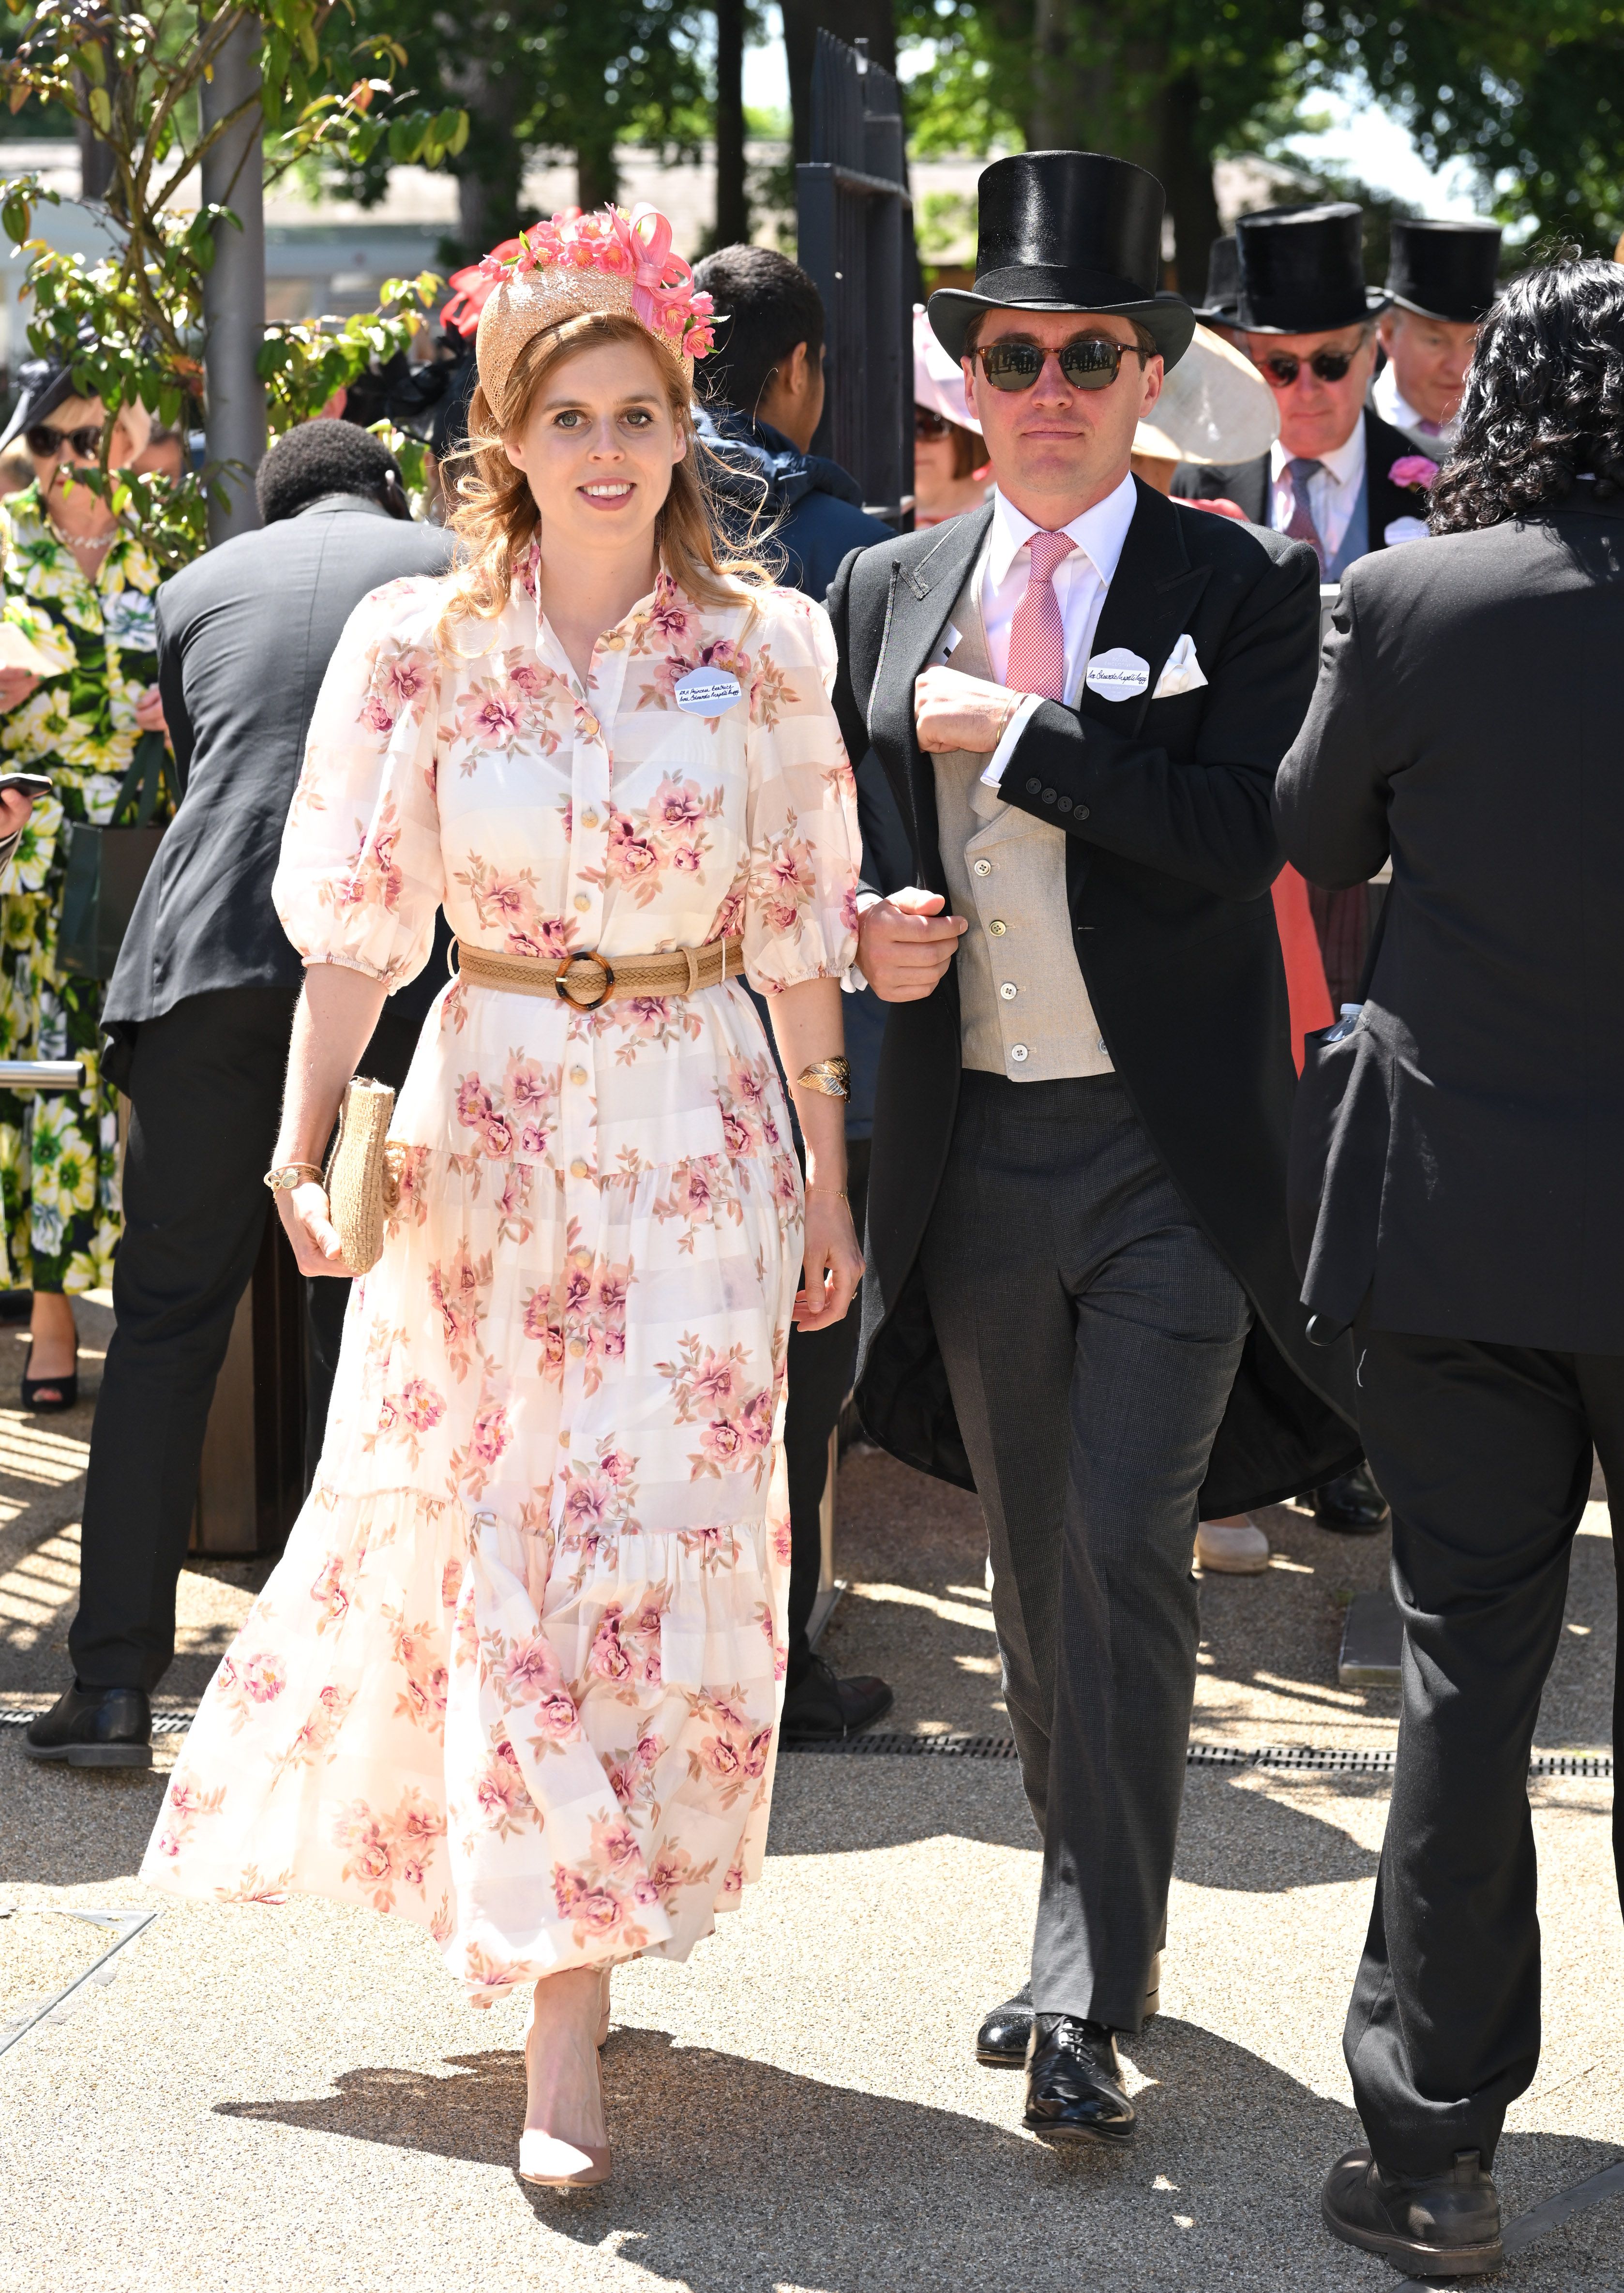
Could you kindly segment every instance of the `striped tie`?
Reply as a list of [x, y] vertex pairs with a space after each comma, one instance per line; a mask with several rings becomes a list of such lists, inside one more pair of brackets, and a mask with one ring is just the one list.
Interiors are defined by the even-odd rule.
[[1062, 532], [1034, 532], [1028, 544], [1030, 562], [1027, 587], [1012, 620], [1006, 683], [1010, 689], [1061, 701], [1065, 697], [1064, 631], [1059, 604], [1053, 586], [1053, 571], [1076, 546], [1068, 534]]

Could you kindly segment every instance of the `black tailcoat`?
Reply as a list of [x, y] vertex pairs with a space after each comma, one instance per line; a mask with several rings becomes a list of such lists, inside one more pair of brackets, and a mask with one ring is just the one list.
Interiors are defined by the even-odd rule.
[[1323, 1200], [1306, 1203], [1306, 1301], [1337, 1325], [1360, 1309], [1384, 1329], [1583, 1354], [1624, 1354], [1624, 740], [1618, 669], [1624, 654], [1624, 504], [1579, 485], [1568, 504], [1360, 562], [1344, 582], [1312, 708], [1278, 780], [1276, 820], [1286, 851], [1309, 880], [1333, 888], [1364, 881], [1391, 855], [1393, 879], [1362, 1025], [1326, 1055], [1303, 1109], [1319, 1114]]
[[[1079, 709], [1043, 702], [1016, 747], [1001, 797], [1068, 831], [1068, 899], [1079, 965], [1115, 1067], [1183, 1200], [1251, 1296], [1257, 1318], [1213, 1454], [1202, 1510], [1223, 1513], [1303, 1490], [1356, 1460], [1351, 1353], [1307, 1344], [1285, 1224], [1285, 1165], [1294, 1085], [1286, 990], [1270, 887], [1281, 863], [1269, 814], [1274, 772], [1301, 723], [1313, 687], [1318, 648], [1318, 569], [1303, 546], [1172, 503], [1144, 485], [1093, 643], [1095, 653], [1126, 646], [1149, 662], [1147, 694], [1124, 702], [1084, 693]], [[968, 1487], [972, 1485], [916, 1261], [953, 1132], [962, 1061], [956, 961], [928, 999], [890, 1006], [877, 1091], [857, 1401], [868, 1430], [903, 1461]], [[922, 886], [944, 895], [932, 764], [914, 739], [914, 680], [930, 660], [986, 534], [991, 510], [856, 554], [843, 563], [826, 600], [840, 650], [835, 701], [848, 749], [860, 756], [872, 741], [897, 792]], [[1170, 652], [1188, 632], [1208, 684], [1190, 693], [1149, 699]]]
[[[1367, 456], [1368, 552], [1386, 548], [1386, 526], [1401, 517], [1425, 517], [1426, 507], [1425, 496], [1414, 489], [1401, 488], [1392, 482], [1390, 474], [1393, 462], [1418, 452], [1414, 441], [1383, 419], [1368, 404], [1363, 410]], [[1177, 498], [1199, 500], [1232, 498], [1255, 523], [1267, 527], [1271, 457], [1268, 453], [1235, 466], [1181, 465], [1174, 475], [1173, 490]]]

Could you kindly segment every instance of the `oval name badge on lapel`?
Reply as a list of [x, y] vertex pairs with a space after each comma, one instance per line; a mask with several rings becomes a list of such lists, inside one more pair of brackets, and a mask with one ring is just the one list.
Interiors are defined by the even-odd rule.
[[687, 672], [673, 687], [677, 708], [686, 713], [713, 717], [727, 710], [740, 700], [742, 690], [738, 678], [730, 671], [711, 668], [702, 668]]
[[1115, 647], [1089, 660], [1084, 680], [1087, 689], [1108, 700], [1119, 701], [1139, 697], [1147, 691], [1149, 677], [1149, 661], [1125, 648]]

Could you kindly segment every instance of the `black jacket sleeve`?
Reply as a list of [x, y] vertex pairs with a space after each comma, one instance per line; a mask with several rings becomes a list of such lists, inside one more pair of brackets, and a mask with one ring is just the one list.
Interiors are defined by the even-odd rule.
[[1277, 832], [1287, 856], [1309, 881], [1329, 890], [1347, 889], [1375, 876], [1389, 855], [1388, 773], [1393, 760], [1391, 743], [1373, 720], [1373, 697], [1360, 633], [1357, 581], [1350, 576], [1335, 610], [1322, 670], [1304, 723], [1278, 775], [1272, 801]]
[[854, 766], [870, 747], [865, 709], [858, 702], [853, 683], [850, 647], [850, 587], [854, 567], [864, 551], [853, 548], [843, 559], [828, 587], [824, 602], [837, 644], [838, 664], [832, 700], [842, 740]]
[[1268, 563], [1229, 621], [1217, 658], [1202, 663], [1211, 689], [1191, 762], [1175, 764], [1164, 748], [1052, 701], [1040, 703], [1016, 747], [999, 787], [1001, 799], [1107, 851], [1233, 899], [1252, 899], [1268, 889], [1282, 863], [1269, 807], [1275, 772], [1303, 719], [1314, 683], [1319, 604], [1316, 560], [1305, 547]]

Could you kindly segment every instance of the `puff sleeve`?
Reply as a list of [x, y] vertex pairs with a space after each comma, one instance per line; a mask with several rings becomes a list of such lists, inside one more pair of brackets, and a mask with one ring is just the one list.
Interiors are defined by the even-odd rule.
[[346, 623], [324, 677], [310, 727], [304, 765], [286, 823], [272, 898], [284, 929], [306, 964], [334, 963], [387, 982], [391, 993], [417, 976], [427, 960], [444, 885], [435, 784], [440, 677], [432, 633], [443, 603], [443, 584], [417, 578], [391, 583], [362, 600]]
[[831, 701], [837, 660], [832, 629], [823, 607], [793, 592], [774, 591], [761, 610], [751, 653], [748, 809], [749, 871], [743, 923], [744, 968], [749, 984], [767, 995], [817, 977], [845, 978], [855, 959], [857, 930], [857, 888], [861, 848], [854, 776]]

